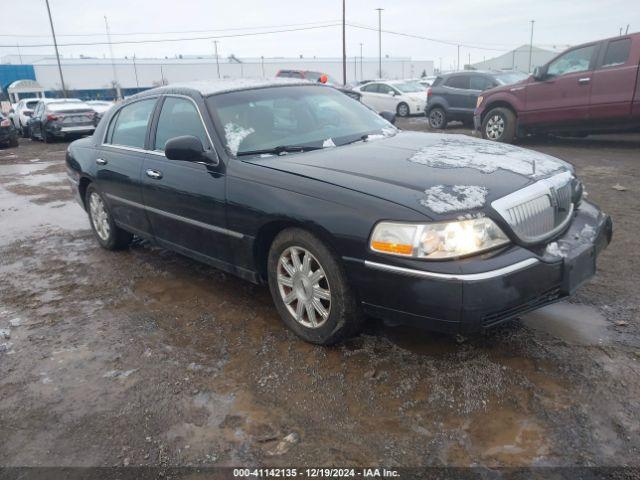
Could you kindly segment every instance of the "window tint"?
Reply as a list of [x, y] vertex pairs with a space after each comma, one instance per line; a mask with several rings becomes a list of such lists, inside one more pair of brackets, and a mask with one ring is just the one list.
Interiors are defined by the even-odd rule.
[[580, 72], [589, 70], [590, 62], [596, 45], [592, 45], [573, 50], [566, 53], [552, 62], [548, 69], [547, 74], [551, 76], [558, 76], [570, 73]]
[[616, 40], [609, 42], [603, 61], [602, 67], [608, 67], [625, 64], [629, 56], [631, 43], [631, 39], [627, 38], [626, 39]]
[[165, 144], [170, 139], [180, 136], [187, 135], [191, 135], [200, 139], [204, 147], [207, 148], [209, 144], [203, 124], [195, 105], [188, 99], [172, 97], [167, 97], [164, 102], [158, 122], [156, 133], [155, 146], [155, 150], [164, 151]]
[[377, 84], [368, 84], [368, 85], [363, 86], [361, 90], [367, 92], [374, 93], [378, 93], [378, 89], [379, 85]]
[[454, 76], [447, 79], [445, 85], [449, 87], [461, 89], [469, 89], [469, 76], [465, 75], [460, 75], [458, 76]]
[[113, 144], [138, 148], [144, 148], [147, 129], [150, 117], [156, 103], [156, 99], [149, 99], [135, 102], [122, 108], [119, 113], [115, 122], [109, 143]]
[[478, 75], [474, 75], [470, 77], [470, 90], [478, 90], [483, 91], [491, 88], [494, 86], [494, 82], [490, 79], [486, 77]]

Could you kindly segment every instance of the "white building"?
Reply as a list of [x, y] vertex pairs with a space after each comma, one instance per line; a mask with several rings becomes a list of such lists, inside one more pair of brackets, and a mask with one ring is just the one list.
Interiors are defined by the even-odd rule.
[[[281, 69], [313, 70], [328, 74], [342, 82], [342, 60], [338, 58], [220, 58], [217, 65], [214, 57], [197, 57], [162, 59], [98, 59], [94, 58], [62, 59], [62, 68], [66, 86], [68, 90], [89, 95], [105, 91], [103, 96], [109, 95], [106, 91], [112, 90], [115, 80], [126, 94], [128, 89], [142, 89], [170, 83], [195, 80], [218, 79], [218, 69], [222, 78], [261, 77], [273, 77]], [[406, 58], [382, 58], [382, 77], [394, 79], [419, 77], [424, 71], [427, 75], [433, 74], [433, 62]], [[56, 91], [62, 89], [56, 60], [47, 58], [33, 62], [36, 80], [48, 91]], [[358, 58], [350, 57], [347, 64], [347, 81], [378, 78], [378, 58], [364, 58], [362, 62]]]
[[[503, 55], [472, 64], [472, 68], [483, 70], [514, 70], [524, 72], [529, 72], [529, 63], [530, 45], [523, 45]], [[531, 48], [531, 71], [537, 66], [542, 66], [567, 47], [562, 46], [555, 50], [544, 49], [534, 46]]]

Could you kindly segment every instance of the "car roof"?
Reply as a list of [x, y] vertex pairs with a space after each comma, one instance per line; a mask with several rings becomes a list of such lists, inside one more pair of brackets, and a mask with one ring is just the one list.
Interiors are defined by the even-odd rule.
[[166, 86], [150, 89], [132, 96], [126, 100], [134, 99], [161, 94], [190, 94], [197, 93], [205, 97], [216, 94], [260, 88], [264, 88], [282, 86], [307, 86], [311, 85], [326, 86], [323, 84], [300, 79], [280, 78], [275, 78], [271, 79], [227, 79], [212, 81], [197, 81], [171, 84]]

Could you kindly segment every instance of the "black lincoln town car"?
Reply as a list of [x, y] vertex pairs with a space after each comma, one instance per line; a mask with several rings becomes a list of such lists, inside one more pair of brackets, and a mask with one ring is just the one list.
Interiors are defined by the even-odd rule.
[[451, 333], [478, 331], [569, 295], [595, 272], [596, 256], [611, 242], [612, 220], [584, 198], [582, 187], [571, 165], [544, 154], [464, 136], [401, 131], [363, 105], [327, 85], [281, 80], [277, 81], [229, 81], [165, 86], [136, 95], [107, 112], [92, 136], [71, 143], [67, 155], [68, 172], [79, 201], [87, 211], [98, 242], [106, 249], [125, 248], [135, 235], [253, 282], [267, 282], [277, 309], [284, 322], [304, 340], [321, 344], [334, 343], [357, 331], [365, 315]]

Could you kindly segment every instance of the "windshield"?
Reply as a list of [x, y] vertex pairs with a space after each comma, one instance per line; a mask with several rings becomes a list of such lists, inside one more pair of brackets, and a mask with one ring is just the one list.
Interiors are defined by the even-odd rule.
[[511, 72], [507, 73], [496, 74], [494, 78], [499, 84], [503, 85], [507, 85], [511, 84], [516, 83], [525, 79], [529, 76], [528, 75], [520, 72]]
[[398, 131], [390, 123], [357, 101], [331, 87], [315, 86], [287, 86], [246, 90], [215, 95], [208, 97], [207, 101], [210, 111], [216, 118], [221, 137], [225, 138], [228, 150], [234, 155], [289, 146], [326, 148], [341, 145], [362, 139], [368, 135], [393, 135]]
[[391, 85], [404, 93], [412, 93], [425, 92], [425, 87], [417, 82], [406, 82], [402, 83], [394, 84]]

